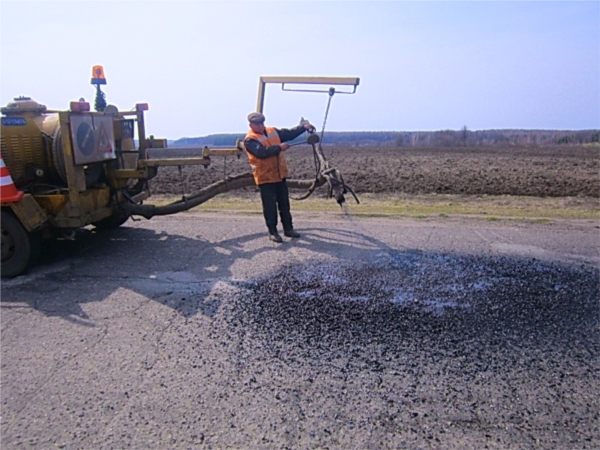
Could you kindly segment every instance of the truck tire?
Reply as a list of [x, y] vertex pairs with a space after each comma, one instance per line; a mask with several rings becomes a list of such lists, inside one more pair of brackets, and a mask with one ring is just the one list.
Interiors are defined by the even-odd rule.
[[39, 234], [27, 232], [15, 216], [7, 211], [1, 211], [1, 271], [0, 273], [2, 277], [13, 277], [18, 276], [34, 263], [39, 255], [41, 246], [41, 240]]

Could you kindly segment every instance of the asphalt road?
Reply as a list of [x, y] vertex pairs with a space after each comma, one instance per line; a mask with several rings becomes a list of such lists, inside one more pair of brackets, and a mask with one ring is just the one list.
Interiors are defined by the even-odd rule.
[[39, 265], [24, 276], [1, 282], [1, 447], [49, 449], [282, 448], [600, 448], [599, 291], [600, 233], [591, 222], [531, 222], [454, 219], [358, 218], [296, 212], [295, 223], [303, 238], [278, 245], [267, 240], [261, 216], [237, 214], [188, 213], [127, 223], [119, 229], [101, 233], [83, 230], [76, 241], [54, 243]]

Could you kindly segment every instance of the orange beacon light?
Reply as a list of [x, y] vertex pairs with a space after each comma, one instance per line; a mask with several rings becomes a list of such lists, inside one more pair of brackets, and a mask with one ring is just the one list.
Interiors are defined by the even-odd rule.
[[92, 75], [91, 84], [96, 85], [103, 85], [107, 84], [104, 73], [103, 67], [100, 65], [95, 65], [92, 69]]

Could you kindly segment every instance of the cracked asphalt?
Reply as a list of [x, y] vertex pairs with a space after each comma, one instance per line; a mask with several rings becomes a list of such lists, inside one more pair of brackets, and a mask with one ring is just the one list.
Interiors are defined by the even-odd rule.
[[255, 215], [194, 212], [144, 221], [129, 221], [120, 229], [99, 233], [83, 229], [76, 240], [49, 244], [41, 262], [25, 276], [1, 282], [1, 447], [49, 449], [282, 448], [433, 448], [593, 449], [600, 447], [599, 416], [600, 367], [599, 294], [600, 235], [598, 225], [589, 221], [552, 221], [548, 223], [470, 219], [359, 218], [337, 214], [295, 213], [293, 219], [303, 238], [278, 245], [266, 240], [262, 217]]

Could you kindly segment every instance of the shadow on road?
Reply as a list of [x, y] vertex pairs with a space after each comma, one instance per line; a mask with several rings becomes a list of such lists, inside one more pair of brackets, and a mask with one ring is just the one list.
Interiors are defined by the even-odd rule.
[[[567, 333], [583, 327], [589, 331], [596, 325], [595, 304], [590, 300], [599, 291], [597, 271], [541, 264], [532, 259], [429, 253], [413, 249], [395, 249], [364, 233], [339, 229], [330, 224], [330, 228], [302, 228], [302, 238], [277, 245], [268, 241], [262, 232], [211, 242], [201, 237], [195, 238], [140, 228], [126, 227], [108, 231], [80, 230], [76, 241], [56, 241], [47, 244], [40, 262], [28, 275], [2, 283], [2, 308], [27, 307], [86, 326], [95, 326], [81, 306], [86, 303], [101, 302], [119, 292], [119, 309], [139, 304], [141, 298], [161, 303], [188, 318], [200, 313], [212, 317], [221, 309], [224, 299], [242, 295], [250, 298], [248, 305], [262, 304], [261, 314], [271, 310], [270, 329], [282, 328], [282, 333], [315, 328], [316, 337], [334, 334], [328, 327], [338, 330], [341, 318], [352, 321], [352, 310], [363, 311], [357, 316], [364, 332], [371, 330], [376, 335], [393, 333], [384, 326], [389, 317], [396, 317], [393, 330], [412, 317], [402, 330], [423, 327], [431, 337], [452, 326], [468, 331], [473, 340], [482, 336], [505, 335], [505, 331], [515, 330], [515, 339], [530, 339], [532, 335], [540, 342], [559, 331], [562, 339]], [[305, 309], [319, 313], [312, 321], [297, 323], [289, 319], [302, 317]], [[326, 326], [323, 317], [330, 317], [332, 323]], [[257, 312], [252, 310], [243, 312], [249, 316]], [[280, 281], [269, 285], [271, 278]], [[523, 335], [523, 325], [529, 330]]]
[[79, 229], [75, 240], [57, 240], [45, 242], [38, 262], [28, 273], [14, 279], [2, 279], [2, 293], [1, 304], [3, 309], [22, 308], [24, 303], [30, 308], [86, 326], [93, 326], [81, 305], [87, 303], [103, 301], [118, 289], [127, 289], [169, 306], [188, 318], [199, 313], [212, 316], [218, 311], [222, 297], [243, 284], [238, 270], [233, 270], [234, 265], [265, 266], [251, 272], [269, 273], [282, 267], [302, 263], [294, 252], [307, 253], [306, 259], [315, 262], [323, 258], [350, 262], [355, 259], [357, 250], [374, 254], [391, 250], [387, 245], [369, 236], [344, 230], [302, 229], [302, 239], [288, 240], [279, 245], [269, 242], [264, 233], [254, 233], [214, 242], [210, 242], [200, 237], [192, 238], [170, 233], [123, 226], [112, 230]]

